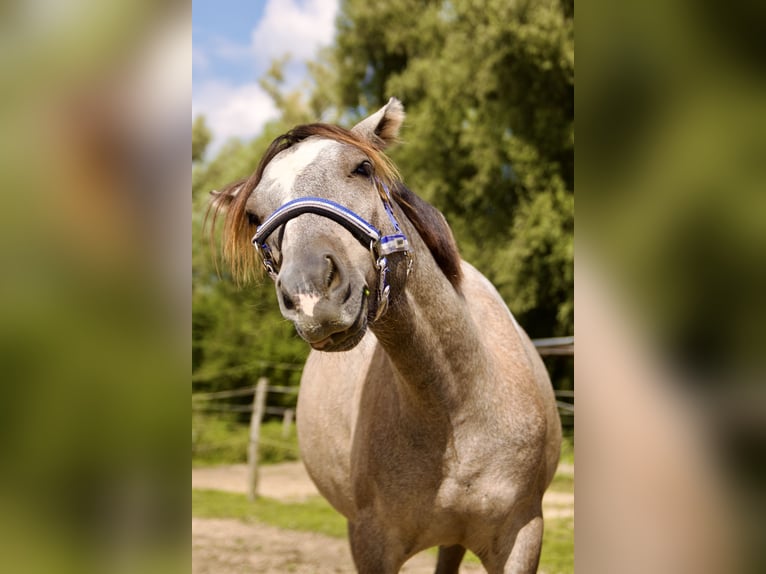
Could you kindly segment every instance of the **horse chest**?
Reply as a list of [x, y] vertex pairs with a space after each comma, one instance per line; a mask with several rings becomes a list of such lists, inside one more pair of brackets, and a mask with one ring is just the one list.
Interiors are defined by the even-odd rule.
[[451, 508], [470, 500], [469, 506], [476, 507], [477, 502], [482, 506], [497, 503], [496, 491], [505, 495], [513, 494], [507, 483], [515, 474], [512, 468], [513, 462], [508, 452], [508, 442], [497, 436], [480, 435], [469, 431], [457, 433], [447, 425], [390, 425], [385, 433], [382, 428], [373, 428], [365, 443], [371, 446], [358, 462], [359, 473], [354, 478], [358, 481], [369, 481], [374, 484], [376, 496], [394, 501], [402, 501], [402, 493], [411, 493], [414, 499], [435, 501], [437, 507]]

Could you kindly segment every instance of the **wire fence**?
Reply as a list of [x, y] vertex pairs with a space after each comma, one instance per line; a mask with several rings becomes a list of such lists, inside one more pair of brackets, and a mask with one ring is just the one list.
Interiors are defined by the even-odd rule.
[[[257, 498], [258, 474], [258, 452], [259, 444], [288, 451], [297, 456], [294, 444], [260, 437], [260, 428], [265, 415], [281, 416], [283, 421], [283, 438], [288, 437], [295, 418], [295, 411], [292, 407], [268, 406], [266, 399], [268, 393], [272, 393], [297, 396], [300, 387], [269, 385], [266, 377], [260, 377], [256, 385], [230, 390], [192, 393], [192, 411], [203, 413], [210, 412], [251, 413], [249, 442], [248, 447], [248, 473], [249, 495], [251, 499]], [[559, 337], [532, 340], [541, 356], [574, 356], [574, 337]], [[574, 417], [574, 390], [559, 390], [555, 392], [557, 406], [561, 417]], [[192, 382], [201, 382], [211, 380], [224, 374], [246, 372], [259, 362], [232, 368], [214, 375], [210, 373], [192, 377]], [[251, 404], [234, 404], [217, 402], [238, 397], [254, 396]], [[304, 365], [280, 364], [279, 367], [294, 370], [301, 370]]]
[[[252, 396], [257, 390], [257, 385], [253, 385], [232, 390], [203, 393], [193, 393], [192, 396], [193, 401], [192, 410], [196, 412], [233, 412], [238, 413], [253, 412], [254, 408], [253, 404], [249, 405], [215, 404], [201, 404], [201, 403], [213, 400], [246, 396]], [[272, 385], [268, 385], [265, 392], [271, 393], [292, 394], [297, 396], [300, 387], [292, 387]], [[264, 409], [265, 414], [284, 416], [287, 411], [293, 411], [290, 407], [269, 406], [265, 406]]]
[[[207, 401], [247, 396], [251, 396], [256, 392], [257, 386], [253, 385], [232, 390], [209, 392], [198, 392], [192, 394], [193, 399], [192, 410], [196, 412], [227, 412], [242, 413], [253, 412], [253, 405], [216, 404], [201, 404]], [[574, 336], [568, 337], [544, 338], [532, 340], [541, 356], [574, 356]], [[574, 416], [574, 404], [563, 399], [574, 400], [574, 390], [557, 390], [555, 392], [560, 413], [565, 416]], [[254, 365], [258, 365], [262, 362], [255, 363], [224, 370], [215, 375], [208, 373], [201, 377], [192, 376], [192, 382], [200, 382], [210, 380], [220, 376], [248, 370]], [[267, 392], [280, 394], [297, 395], [299, 391], [299, 387], [268, 385]], [[294, 410], [289, 407], [268, 406], [264, 408], [265, 414], [280, 416], [284, 416], [285, 412]], [[267, 363], [271, 366], [278, 365], [282, 368], [288, 368], [292, 370], [301, 370], [303, 365], [283, 363]]]

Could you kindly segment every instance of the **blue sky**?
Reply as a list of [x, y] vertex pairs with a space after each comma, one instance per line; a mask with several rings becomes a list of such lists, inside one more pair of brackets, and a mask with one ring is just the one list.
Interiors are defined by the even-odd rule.
[[[265, 73], [273, 59], [289, 53], [296, 64], [314, 58], [318, 47], [331, 43], [334, 32], [334, 22], [339, 0], [193, 0], [193, 71], [192, 116], [204, 114], [214, 136], [210, 151], [214, 152], [223, 142], [232, 137], [247, 139], [258, 134], [264, 123], [275, 116], [276, 112], [271, 101], [258, 85], [258, 80]], [[305, 71], [305, 66], [291, 66], [290, 83], [297, 82]]]

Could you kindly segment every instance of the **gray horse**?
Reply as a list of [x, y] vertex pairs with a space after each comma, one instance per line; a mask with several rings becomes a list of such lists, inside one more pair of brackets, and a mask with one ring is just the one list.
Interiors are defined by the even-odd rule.
[[348, 521], [349, 540], [356, 567], [362, 573], [396, 573], [414, 553], [439, 545], [437, 573], [456, 573], [467, 548], [476, 553], [489, 573], [527, 573], [537, 571], [543, 530], [542, 497], [557, 467], [562, 433], [551, 384], [538, 353], [488, 280], [462, 259], [443, 215], [406, 188], [382, 150], [395, 140], [405, 115], [401, 102], [392, 98], [385, 106], [349, 130], [325, 124], [301, 125], [273, 141], [253, 176], [225, 187], [213, 201], [213, 214], [224, 213], [224, 254], [237, 276], [248, 276], [262, 264], [274, 280], [281, 312], [313, 348], [302, 376], [297, 417], [302, 460], [319, 490]]

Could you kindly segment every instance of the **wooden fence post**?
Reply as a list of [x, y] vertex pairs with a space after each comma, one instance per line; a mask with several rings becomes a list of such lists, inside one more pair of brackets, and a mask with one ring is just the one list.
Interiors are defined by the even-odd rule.
[[291, 427], [293, 423], [294, 415], [294, 409], [285, 409], [283, 417], [282, 438], [287, 439], [290, 437]]
[[261, 423], [263, 419], [268, 382], [268, 378], [262, 377], [258, 379], [253, 401], [253, 409], [250, 424], [250, 434], [248, 448], [248, 497], [251, 501], [257, 499], [259, 473], [258, 472], [258, 448]]

